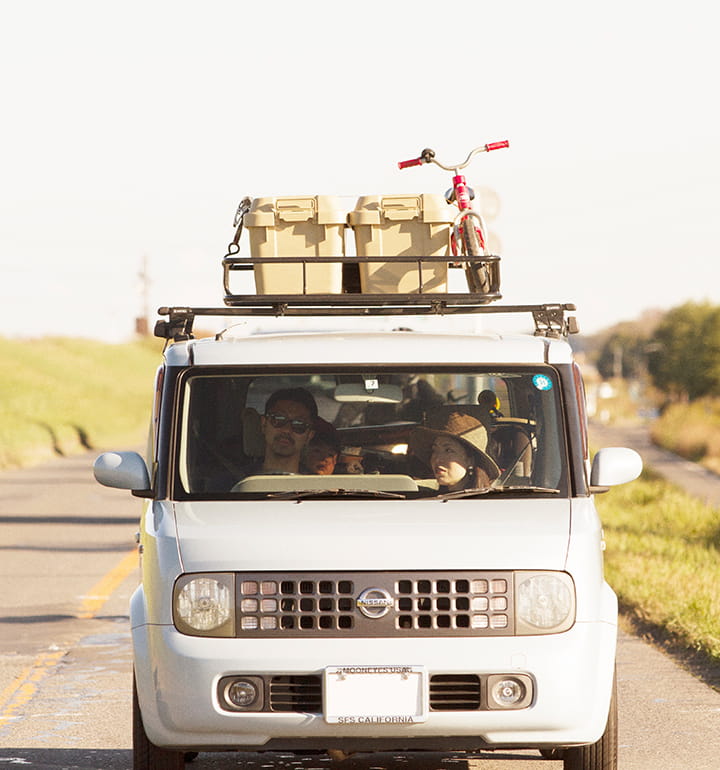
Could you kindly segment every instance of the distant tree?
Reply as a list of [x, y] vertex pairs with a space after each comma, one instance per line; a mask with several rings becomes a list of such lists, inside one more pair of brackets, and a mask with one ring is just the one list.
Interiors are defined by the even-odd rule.
[[601, 376], [606, 379], [614, 377], [620, 377], [628, 379], [637, 379], [645, 373], [647, 337], [638, 334], [629, 329], [625, 331], [615, 331], [608, 336], [598, 351], [596, 365]]
[[709, 303], [688, 302], [669, 311], [657, 327], [649, 341], [648, 370], [655, 386], [665, 392], [670, 400], [692, 400], [708, 395], [720, 395], [720, 308]]

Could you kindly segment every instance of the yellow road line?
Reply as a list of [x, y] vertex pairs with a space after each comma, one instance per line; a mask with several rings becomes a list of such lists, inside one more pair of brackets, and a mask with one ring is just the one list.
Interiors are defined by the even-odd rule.
[[[25, 669], [6, 687], [0, 693], [0, 729], [15, 718], [17, 714], [34, 696], [41, 681], [68, 651], [64, 649], [41, 653], [31, 665]], [[80, 619], [92, 618], [106, 602], [115, 590], [133, 570], [138, 567], [138, 549], [133, 549], [112, 569], [99, 581], [83, 599], [80, 609], [76, 616]]]
[[37, 690], [38, 684], [62, 658], [66, 654], [66, 650], [41, 653], [31, 666], [26, 669], [7, 687], [0, 694], [0, 728], [4, 727], [7, 723], [16, 718], [16, 713], [22, 709], [31, 699]]
[[138, 554], [137, 549], [132, 549], [122, 560], [118, 565], [111, 570], [85, 595], [77, 617], [81, 619], [88, 619], [93, 617], [130, 573], [138, 567]]

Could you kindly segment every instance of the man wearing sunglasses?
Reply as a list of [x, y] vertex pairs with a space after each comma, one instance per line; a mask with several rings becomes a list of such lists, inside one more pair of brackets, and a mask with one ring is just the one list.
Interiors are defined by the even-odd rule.
[[317, 420], [318, 412], [315, 400], [311, 393], [303, 388], [296, 387], [278, 390], [268, 398], [265, 408], [265, 413], [261, 417], [261, 428], [265, 443], [265, 453], [261, 468], [256, 473], [299, 473], [302, 451], [314, 436], [313, 426]]

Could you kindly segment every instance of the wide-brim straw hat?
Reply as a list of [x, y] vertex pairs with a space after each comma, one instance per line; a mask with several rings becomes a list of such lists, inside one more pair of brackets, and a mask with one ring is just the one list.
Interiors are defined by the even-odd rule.
[[484, 470], [492, 481], [500, 475], [500, 470], [496, 463], [485, 451], [488, 441], [487, 429], [480, 421], [471, 415], [458, 410], [449, 411], [441, 410], [432, 414], [428, 418], [426, 426], [416, 428], [411, 434], [409, 440], [409, 448], [412, 453], [429, 466], [433, 443], [438, 437], [445, 436], [456, 439], [468, 450], [476, 465]]

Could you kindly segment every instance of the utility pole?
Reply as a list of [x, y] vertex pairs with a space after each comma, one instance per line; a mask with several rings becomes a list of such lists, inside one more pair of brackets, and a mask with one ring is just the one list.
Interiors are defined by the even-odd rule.
[[141, 314], [135, 320], [135, 330], [137, 335], [144, 336], [149, 336], [149, 291], [150, 281], [148, 269], [148, 260], [147, 256], [143, 256], [141, 263], [141, 268], [138, 274], [140, 285], [141, 307]]
[[621, 342], [616, 342], [613, 347], [613, 372], [614, 378], [618, 379], [622, 378], [623, 372], [623, 348]]

